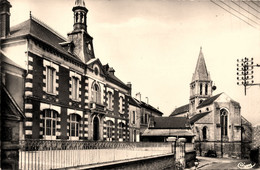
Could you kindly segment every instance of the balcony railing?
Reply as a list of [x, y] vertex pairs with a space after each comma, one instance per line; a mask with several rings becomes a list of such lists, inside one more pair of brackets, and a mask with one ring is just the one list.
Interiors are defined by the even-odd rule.
[[105, 113], [106, 109], [105, 105], [104, 105], [100, 103], [95, 102], [91, 101], [93, 102], [90, 102], [90, 109], [96, 112], [103, 113]]
[[158, 155], [167, 154], [172, 152], [172, 147], [171, 143], [147, 143], [115, 142], [110, 142], [100, 141], [96, 142], [92, 141], [62, 141], [40, 140], [25, 140], [20, 142], [21, 147], [19, 157], [19, 169], [54, 169], [87, 165], [122, 160]]

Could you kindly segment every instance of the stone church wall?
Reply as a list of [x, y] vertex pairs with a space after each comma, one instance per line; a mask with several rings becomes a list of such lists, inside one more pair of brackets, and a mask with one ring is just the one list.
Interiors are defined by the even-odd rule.
[[217, 155], [217, 157], [222, 157], [222, 151], [223, 153], [223, 157], [231, 157], [240, 158], [241, 156], [241, 142], [224, 142], [218, 141], [214, 142], [208, 141], [204, 141], [198, 142], [197, 140], [196, 145], [196, 149], [197, 155], [206, 156], [207, 152], [210, 150], [215, 151]]

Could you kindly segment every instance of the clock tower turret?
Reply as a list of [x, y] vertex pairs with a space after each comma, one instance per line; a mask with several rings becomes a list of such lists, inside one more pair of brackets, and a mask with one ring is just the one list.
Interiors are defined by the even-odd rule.
[[80, 58], [84, 63], [87, 63], [90, 59], [95, 58], [93, 46], [93, 42], [92, 44], [93, 38], [88, 34], [87, 29], [87, 17], [88, 9], [86, 8], [84, 0], [75, 0], [75, 4], [72, 10], [74, 14], [74, 20], [73, 31], [70, 33], [68, 33], [68, 39], [72, 44], [73, 42], [73, 49], [71, 50], [73, 54]]

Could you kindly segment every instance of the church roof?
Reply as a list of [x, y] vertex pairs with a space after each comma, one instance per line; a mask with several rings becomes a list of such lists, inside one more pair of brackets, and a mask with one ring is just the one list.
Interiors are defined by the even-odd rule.
[[154, 117], [154, 125], [153, 127], [149, 127], [149, 128], [156, 129], [185, 129], [190, 128], [188, 120], [186, 117]]
[[60, 52], [78, 61], [82, 61], [77, 57], [75, 56], [70, 53], [64, 48], [59, 44], [67, 41], [66, 38], [65, 38], [60, 35], [55, 31], [45, 24], [37, 19], [31, 16], [30, 19], [27, 20], [21, 23], [10, 28], [10, 36], [7, 38], [13, 38], [20, 37], [31, 36], [35, 38], [39, 41], [41, 41], [46, 44], [50, 46]]
[[209, 113], [210, 113], [210, 111], [208, 112], [200, 113], [195, 115], [191, 118], [190, 119], [190, 123], [193, 124], [197, 121], [205, 116]]
[[207, 106], [211, 104], [222, 94], [224, 93], [219, 93], [221, 94], [218, 94], [214, 96], [208, 98], [201, 103], [197, 108], [201, 108], [205, 106]]
[[188, 104], [181, 106], [177, 108], [175, 108], [175, 109], [170, 115], [170, 116], [174, 116], [179, 115], [184, 113], [189, 112], [189, 104]]
[[198, 58], [197, 63], [194, 74], [193, 73], [192, 82], [193, 82], [197, 80], [204, 80], [208, 81], [212, 80], [210, 78], [210, 74], [208, 73], [205, 61], [204, 56], [202, 52], [202, 48], [200, 48], [200, 53]]

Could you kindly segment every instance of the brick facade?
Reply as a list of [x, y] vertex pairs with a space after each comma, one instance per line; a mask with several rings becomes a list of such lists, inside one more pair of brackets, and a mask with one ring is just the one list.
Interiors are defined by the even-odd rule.
[[[14, 51], [19, 48], [21, 55], [25, 61], [24, 68], [27, 72], [25, 79], [25, 87], [24, 91], [25, 97], [24, 101], [25, 123], [25, 136], [27, 139], [64, 140], [107, 140], [106, 127], [107, 120], [113, 120], [113, 140], [118, 141], [129, 141], [129, 118], [128, 114], [129, 110], [129, 94], [130, 88], [115, 76], [113, 68], [103, 64], [94, 56], [93, 39], [87, 32], [86, 17], [88, 11], [84, 4], [73, 6], [74, 17], [78, 16], [80, 17], [85, 16], [85, 19], [81, 18], [75, 18], [72, 32], [68, 34], [67, 40], [59, 35], [42, 22], [31, 16], [29, 20], [23, 22], [21, 27], [16, 32], [13, 27], [11, 30], [17, 33], [15, 40], [12, 33], [8, 38], [2, 40], [1, 47], [5, 52]], [[112, 93], [112, 108], [108, 108], [108, 88]], [[21, 30], [25, 31], [28, 35], [24, 36]], [[23, 44], [17, 43], [17, 40]]]

